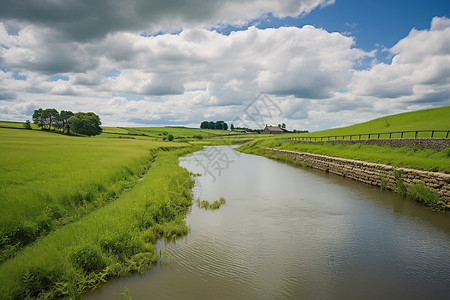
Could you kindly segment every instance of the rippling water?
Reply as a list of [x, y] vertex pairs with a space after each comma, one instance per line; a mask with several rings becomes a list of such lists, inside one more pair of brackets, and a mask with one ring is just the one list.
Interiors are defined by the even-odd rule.
[[[86, 295], [85, 299], [120, 299], [119, 293], [127, 287], [133, 299], [448, 299], [450, 292], [450, 216], [435, 213], [419, 204], [388, 191], [310, 169], [299, 169], [261, 157], [237, 153], [230, 147], [208, 148], [219, 154], [214, 158], [203, 151], [181, 159], [180, 164], [195, 173], [204, 173], [197, 180], [196, 192], [202, 200], [213, 201], [223, 197], [228, 201], [219, 209], [206, 211], [195, 206], [187, 218], [191, 230], [189, 235], [173, 244], [158, 243], [157, 248], [167, 252], [160, 264], [144, 274], [115, 280], [103, 287]], [[204, 168], [209, 158], [210, 168]]]

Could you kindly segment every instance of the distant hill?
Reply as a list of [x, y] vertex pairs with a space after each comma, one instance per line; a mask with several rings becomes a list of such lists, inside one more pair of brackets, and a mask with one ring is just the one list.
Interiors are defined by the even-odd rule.
[[366, 122], [345, 127], [319, 131], [306, 134], [301, 134], [301, 136], [318, 136], [341, 135], [353, 134], [374, 133], [421, 130], [450, 130], [450, 106], [445, 107], [428, 109], [404, 113], [383, 117]]

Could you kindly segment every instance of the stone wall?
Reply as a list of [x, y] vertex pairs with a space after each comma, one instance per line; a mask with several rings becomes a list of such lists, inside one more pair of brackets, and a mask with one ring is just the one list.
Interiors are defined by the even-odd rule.
[[374, 144], [382, 146], [405, 147], [405, 146], [409, 147], [428, 148], [434, 149], [440, 151], [450, 147], [450, 139], [440, 138], [405, 138], [403, 139], [377, 139], [355, 140], [340, 140], [318, 141], [306, 141], [292, 140], [294, 141], [304, 143], [333, 143], [331, 144], [353, 143]]
[[435, 172], [430, 172], [412, 169], [402, 168], [397, 168], [387, 165], [366, 162], [362, 161], [333, 157], [322, 155], [297, 152], [286, 150], [267, 148], [271, 153], [284, 155], [294, 160], [298, 160], [303, 162], [307, 162], [311, 167], [373, 185], [383, 187], [390, 190], [394, 190], [397, 186], [394, 170], [398, 171], [405, 185], [421, 183], [425, 184], [433, 191], [439, 194], [441, 199], [446, 205], [450, 205], [450, 174]]

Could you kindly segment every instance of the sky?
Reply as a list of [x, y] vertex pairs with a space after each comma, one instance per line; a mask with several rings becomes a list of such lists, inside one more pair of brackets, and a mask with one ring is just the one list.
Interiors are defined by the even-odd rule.
[[349, 125], [396, 113], [450, 105], [450, 0], [279, 0], [97, 0], [0, 0], [0, 120], [26, 121], [38, 107], [97, 113], [105, 126], [179, 126], [198, 127], [202, 121], [223, 120], [236, 126], [257, 128], [264, 124], [274, 125], [284, 123], [290, 129], [314, 131]]

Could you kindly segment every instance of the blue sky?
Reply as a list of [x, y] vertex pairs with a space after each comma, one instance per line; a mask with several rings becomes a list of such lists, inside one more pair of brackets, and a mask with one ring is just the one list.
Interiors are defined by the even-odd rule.
[[[376, 49], [389, 48], [393, 46], [401, 39], [407, 36], [412, 28], [422, 30], [428, 28], [433, 17], [450, 17], [450, 1], [442, 0], [412, 0], [408, 1], [402, 0], [398, 1], [386, 0], [338, 0], [332, 5], [328, 5], [314, 10], [308, 14], [302, 16], [278, 18], [270, 14], [262, 18], [255, 20], [244, 26], [228, 26], [216, 29], [221, 33], [228, 34], [232, 31], [245, 30], [250, 25], [259, 28], [276, 28], [287, 26], [303, 27], [305, 25], [312, 25], [318, 28], [323, 28], [330, 32], [338, 32], [355, 37], [355, 47], [370, 51]], [[378, 58], [389, 60], [380, 52]]]
[[93, 111], [100, 115], [104, 124], [113, 126], [168, 125], [196, 126], [204, 120], [224, 120], [228, 122], [241, 118], [256, 96], [264, 92], [284, 113], [265, 119], [265, 123], [286, 123], [289, 129], [306, 129], [312, 131], [353, 124], [390, 114], [426, 108], [450, 105], [450, 5], [450, 1], [428, 0], [395, 1], [341, 0], [291, 0], [277, 1], [255, 0], [198, 0], [194, 2], [178, 0], [110, 0], [106, 1], [72, 0], [5, 0], [0, 2], [0, 119], [22, 121], [30, 118], [34, 109], [52, 107], [60, 110]]

